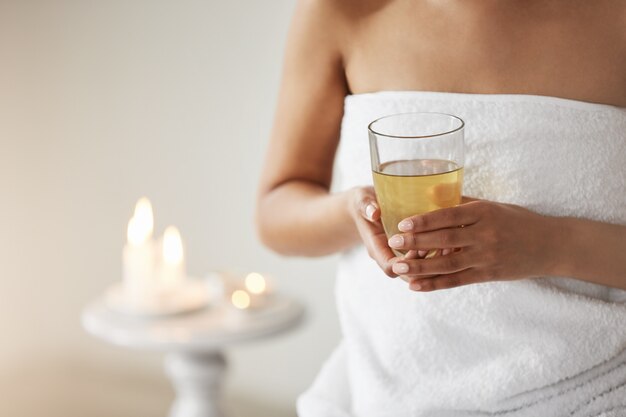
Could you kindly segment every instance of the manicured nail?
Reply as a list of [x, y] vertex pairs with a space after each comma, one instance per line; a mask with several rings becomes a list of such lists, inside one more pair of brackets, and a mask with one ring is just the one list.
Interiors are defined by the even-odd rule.
[[416, 291], [419, 291], [421, 288], [420, 284], [418, 283], [411, 283], [411, 288]]
[[428, 252], [429, 251], [423, 250], [418, 250], [418, 252], [417, 252], [419, 257], [423, 258]]
[[401, 263], [395, 263], [392, 267], [393, 272], [397, 274], [403, 274], [408, 272], [409, 271], [409, 267], [408, 264], [399, 262]]
[[450, 252], [451, 254], [451, 249], [445, 248], [447, 249], [443, 249], [442, 251], [442, 255], [444, 256], [449, 254]]
[[373, 215], [376, 210], [376, 207], [372, 204], [368, 204], [365, 210], [366, 217], [370, 220], [373, 220]]
[[402, 247], [404, 243], [404, 239], [402, 235], [395, 235], [391, 237], [388, 242], [389, 246], [394, 248], [398, 248]]
[[413, 227], [413, 222], [410, 220], [402, 220], [398, 225], [398, 229], [405, 232], [412, 231]]

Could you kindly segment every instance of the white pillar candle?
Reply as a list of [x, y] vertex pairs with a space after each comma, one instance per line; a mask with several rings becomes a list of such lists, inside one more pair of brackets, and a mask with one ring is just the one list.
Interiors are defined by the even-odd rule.
[[144, 197], [139, 200], [136, 205], [134, 214], [128, 223], [127, 236], [128, 241], [123, 250], [123, 278], [124, 290], [131, 301], [136, 304], [140, 304], [144, 300], [149, 297], [154, 288], [154, 264], [155, 260], [154, 245], [152, 238], [154, 222], [153, 219], [152, 207], [148, 199]]
[[185, 270], [183, 246], [181, 237], [177, 228], [173, 226], [169, 226], [164, 233], [162, 241], [162, 247], [160, 271], [160, 283], [164, 289], [171, 289], [181, 284], [185, 277]]

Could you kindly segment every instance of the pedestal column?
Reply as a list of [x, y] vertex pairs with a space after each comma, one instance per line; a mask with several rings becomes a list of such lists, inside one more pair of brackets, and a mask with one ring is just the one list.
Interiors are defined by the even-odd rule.
[[219, 352], [195, 353], [168, 353], [165, 359], [165, 369], [176, 391], [176, 398], [170, 412], [170, 417], [225, 417], [220, 402], [220, 394], [221, 384], [226, 365], [224, 355]]

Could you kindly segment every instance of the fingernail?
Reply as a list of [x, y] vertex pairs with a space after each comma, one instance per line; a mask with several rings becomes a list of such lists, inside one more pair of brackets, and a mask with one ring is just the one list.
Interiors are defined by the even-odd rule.
[[451, 249], [443, 249], [442, 254], [444, 256], [449, 254], [450, 252], [451, 254]]
[[368, 204], [365, 210], [366, 217], [370, 220], [373, 220], [373, 215], [376, 210], [376, 207], [372, 204]]
[[416, 291], [419, 291], [421, 289], [421, 285], [418, 283], [411, 283], [411, 288]]
[[424, 250], [418, 250], [418, 256], [423, 258], [426, 255], [428, 251]]
[[393, 272], [397, 274], [403, 274], [408, 272], [409, 271], [409, 267], [408, 264], [404, 263], [395, 263], [392, 267]]
[[398, 228], [400, 231], [404, 231], [407, 232], [412, 230], [413, 228], [413, 222], [410, 220], [403, 220], [398, 224]]
[[398, 248], [402, 247], [404, 243], [404, 239], [403, 236], [399, 235], [395, 235], [391, 237], [388, 242], [389, 246], [394, 248]]

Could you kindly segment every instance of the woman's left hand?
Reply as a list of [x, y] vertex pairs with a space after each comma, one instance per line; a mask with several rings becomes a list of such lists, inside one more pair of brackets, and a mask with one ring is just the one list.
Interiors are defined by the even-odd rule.
[[439, 248], [446, 255], [420, 259], [409, 256], [394, 259], [392, 270], [410, 284], [409, 288], [416, 291], [428, 291], [446, 289], [473, 283], [501, 280], [511, 280], [535, 277], [549, 273], [553, 263], [557, 229], [554, 218], [543, 216], [516, 205], [498, 203], [484, 200], [474, 200], [465, 204], [410, 217], [399, 223], [399, 228], [403, 233], [392, 236], [389, 240], [390, 247], [409, 251], [413, 254]]

